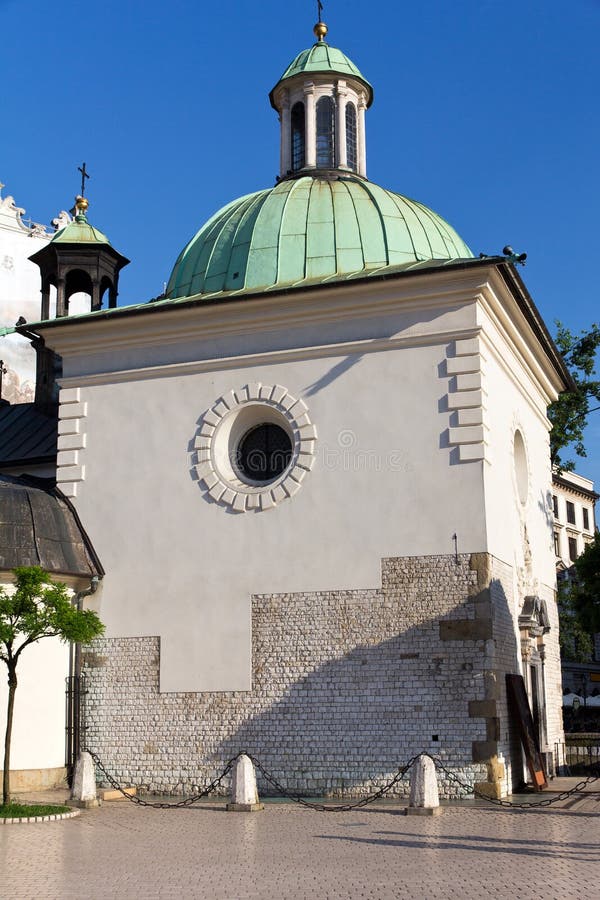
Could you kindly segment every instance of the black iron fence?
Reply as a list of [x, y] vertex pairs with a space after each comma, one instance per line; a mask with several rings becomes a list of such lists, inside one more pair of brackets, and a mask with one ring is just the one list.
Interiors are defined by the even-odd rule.
[[565, 752], [564, 756], [566, 765], [571, 775], [598, 775], [600, 770], [600, 732], [584, 732], [565, 735]]
[[74, 766], [81, 749], [86, 746], [85, 733], [85, 710], [87, 691], [85, 675], [73, 675], [66, 678], [66, 725], [65, 748], [65, 764], [67, 768], [67, 777], [71, 786]]

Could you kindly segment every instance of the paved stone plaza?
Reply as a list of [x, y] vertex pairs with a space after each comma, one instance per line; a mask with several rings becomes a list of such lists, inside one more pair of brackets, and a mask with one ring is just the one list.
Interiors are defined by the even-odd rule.
[[1, 898], [28, 898], [208, 898], [212, 900], [331, 898], [478, 898], [482, 897], [557, 900], [600, 897], [600, 794], [569, 801], [569, 808], [523, 812], [462, 804], [446, 808], [439, 818], [406, 817], [400, 813], [400, 806], [383, 804], [345, 813], [320, 813], [288, 804], [268, 803], [261, 813], [226, 813], [223, 804], [208, 804], [181, 810], [152, 810], [125, 802], [107, 803], [100, 809], [84, 812], [76, 819], [51, 824], [6, 826], [0, 829]]

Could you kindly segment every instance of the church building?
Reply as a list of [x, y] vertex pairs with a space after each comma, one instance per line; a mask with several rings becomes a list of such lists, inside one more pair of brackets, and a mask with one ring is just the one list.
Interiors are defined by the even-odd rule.
[[[118, 272], [127, 262], [94, 227], [86, 199], [78, 198], [76, 215], [33, 255], [42, 276], [42, 320], [16, 329], [35, 336], [61, 366], [56, 487], [76, 513], [92, 545], [99, 586], [91, 599], [107, 632], [82, 652], [82, 671], [86, 679], [85, 742], [119, 781], [159, 791], [187, 792], [205, 784], [241, 749], [253, 753], [286, 787], [314, 795], [364, 795], [420, 750], [439, 755], [450, 770], [494, 797], [504, 796], [526, 776], [518, 731], [507, 701], [506, 675], [522, 675], [547, 768], [553, 769], [563, 740], [547, 405], [570, 386], [569, 374], [518, 272], [519, 257], [508, 248], [498, 256], [475, 256], [451, 225], [425, 205], [368, 181], [366, 133], [374, 89], [354, 63], [326, 41], [327, 26], [316, 24], [315, 43], [292, 60], [268, 96], [281, 124], [280, 173], [276, 185], [233, 200], [213, 215], [181, 250], [163, 297], [134, 306], [116, 306]], [[89, 313], [71, 314], [69, 296], [82, 290], [92, 298]], [[56, 288], [56, 316], [50, 311], [50, 287]], [[440, 792], [453, 796], [457, 787], [444, 781]]]

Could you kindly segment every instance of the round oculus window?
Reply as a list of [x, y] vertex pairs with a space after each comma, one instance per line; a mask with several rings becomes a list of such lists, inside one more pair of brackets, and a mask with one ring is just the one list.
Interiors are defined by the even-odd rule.
[[239, 441], [236, 452], [236, 467], [241, 478], [251, 483], [268, 484], [280, 477], [286, 470], [290, 464], [293, 452], [292, 441], [287, 431], [279, 425], [272, 422], [264, 422], [251, 428], [245, 432]]
[[235, 512], [258, 511], [270, 509], [295, 495], [315, 461], [316, 427], [311, 421], [308, 409], [304, 401], [293, 396], [283, 386], [252, 383], [222, 396], [206, 411], [199, 424], [199, 430], [194, 440], [195, 468], [201, 486], [212, 500], [229, 507]]

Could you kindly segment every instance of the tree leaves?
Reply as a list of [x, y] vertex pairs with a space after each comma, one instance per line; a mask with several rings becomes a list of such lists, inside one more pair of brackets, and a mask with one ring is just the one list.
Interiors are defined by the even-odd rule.
[[595, 411], [594, 400], [600, 402], [600, 381], [596, 376], [595, 370], [597, 353], [600, 346], [600, 326], [594, 322], [589, 331], [574, 334], [561, 323], [556, 322], [557, 330], [555, 341], [568, 367], [575, 384], [575, 389], [564, 393], [549, 407], [548, 415], [553, 427], [550, 436], [551, 459], [554, 466], [559, 470], [569, 471], [574, 469], [575, 463], [563, 459], [563, 451], [571, 447], [578, 456], [585, 457], [584, 433], [589, 413]]
[[575, 568], [577, 580], [575, 595], [575, 605], [584, 627], [589, 631], [593, 633], [600, 631], [600, 532], [597, 531], [593, 542], [589, 544], [575, 562]]
[[17, 663], [22, 652], [29, 646], [44, 638], [57, 637], [64, 641], [86, 644], [104, 632], [104, 627], [96, 613], [90, 610], [80, 610], [72, 602], [67, 588], [64, 584], [53, 581], [40, 566], [14, 568], [15, 583], [13, 588], [0, 587], [0, 659], [7, 665], [9, 691], [8, 695], [3, 770], [2, 805], [6, 806], [9, 801], [10, 754], [14, 703], [17, 686]]
[[577, 584], [573, 581], [566, 579], [560, 579], [558, 587], [559, 635], [561, 659], [566, 662], [587, 663], [593, 658], [593, 642], [591, 636], [582, 621], [576, 601]]
[[28, 646], [44, 638], [57, 637], [66, 642], [88, 643], [105, 630], [96, 613], [90, 610], [80, 610], [72, 603], [66, 585], [54, 582], [41, 567], [19, 567], [14, 570], [15, 578], [15, 591], [0, 587], [0, 658], [7, 664], [18, 659], [22, 651]]

